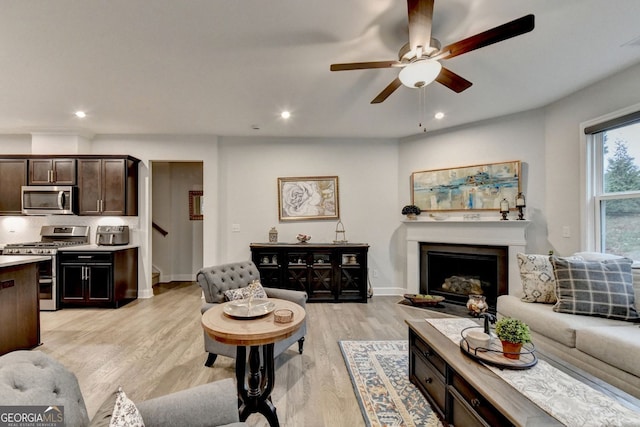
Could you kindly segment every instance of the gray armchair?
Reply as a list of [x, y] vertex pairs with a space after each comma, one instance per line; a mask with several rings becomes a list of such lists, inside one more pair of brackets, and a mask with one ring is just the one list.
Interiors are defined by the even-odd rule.
[[[227, 290], [241, 288], [249, 285], [252, 281], [260, 279], [259, 271], [252, 261], [245, 261], [204, 268], [198, 271], [196, 278], [204, 293], [205, 301], [200, 309], [203, 314], [214, 305], [224, 302], [224, 294]], [[209, 353], [205, 366], [211, 367], [219, 354], [232, 358], [236, 358], [236, 346], [226, 344], [215, 341], [203, 331], [205, 351]], [[305, 308], [308, 295], [304, 292], [264, 287], [266, 293], [269, 298], [277, 298], [294, 302]], [[302, 354], [304, 339], [306, 332], [306, 318], [301, 327], [290, 338], [274, 343], [274, 356], [278, 356], [297, 341], [299, 354]]]
[[[108, 398], [90, 423], [87, 411], [76, 376], [52, 357], [40, 351], [31, 351], [19, 350], [0, 356], [0, 406], [36, 405], [41, 406], [64, 406], [64, 425], [69, 427], [100, 426], [108, 425], [114, 402]], [[239, 416], [235, 380], [228, 378], [145, 401], [135, 403], [146, 426], [152, 427], [197, 426], [218, 426], [235, 427], [246, 426], [244, 422], [239, 422]]]

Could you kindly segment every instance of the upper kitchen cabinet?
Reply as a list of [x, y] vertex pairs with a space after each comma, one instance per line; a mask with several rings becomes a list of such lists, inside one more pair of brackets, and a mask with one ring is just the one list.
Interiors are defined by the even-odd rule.
[[102, 156], [94, 158], [79, 158], [77, 161], [79, 197], [79, 215], [128, 216], [136, 216], [138, 203], [137, 192], [138, 160], [129, 156], [116, 156], [106, 157]]
[[21, 187], [27, 184], [27, 159], [0, 159], [0, 193], [0, 215], [21, 215]]
[[29, 185], [76, 185], [76, 160], [72, 158], [33, 158], [29, 160]]

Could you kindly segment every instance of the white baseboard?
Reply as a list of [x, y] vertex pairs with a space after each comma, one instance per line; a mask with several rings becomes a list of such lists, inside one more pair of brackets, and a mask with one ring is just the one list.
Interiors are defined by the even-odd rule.
[[408, 292], [405, 288], [397, 287], [374, 287], [373, 290], [373, 296], [401, 296]]

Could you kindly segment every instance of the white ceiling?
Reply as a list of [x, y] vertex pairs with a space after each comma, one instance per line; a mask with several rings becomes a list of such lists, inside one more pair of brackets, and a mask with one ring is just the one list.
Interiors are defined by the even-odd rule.
[[[94, 133], [201, 134], [318, 137], [403, 137], [421, 132], [418, 90], [401, 87], [382, 104], [370, 105], [370, 101], [397, 76], [398, 69], [329, 72], [330, 63], [393, 60], [407, 39], [407, 8], [405, 0], [111, 0], [0, 0], [0, 133], [9, 133], [82, 128]], [[425, 123], [429, 131], [542, 106], [640, 61], [640, 0], [435, 0], [433, 34], [444, 46], [533, 12], [537, 23], [533, 32], [444, 61], [447, 67], [474, 83], [471, 88], [459, 95], [436, 83], [426, 88]], [[78, 109], [86, 109], [88, 117], [82, 121], [71, 114]], [[284, 108], [293, 112], [287, 122], [277, 115]], [[432, 119], [437, 110], [448, 114], [443, 121]]]

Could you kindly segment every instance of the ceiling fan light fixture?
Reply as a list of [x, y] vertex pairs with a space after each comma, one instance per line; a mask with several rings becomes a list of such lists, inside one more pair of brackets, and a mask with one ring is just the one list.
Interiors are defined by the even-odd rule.
[[429, 59], [422, 59], [409, 64], [401, 70], [398, 76], [403, 85], [410, 88], [418, 88], [423, 87], [433, 82], [441, 72], [442, 66], [438, 61]]

